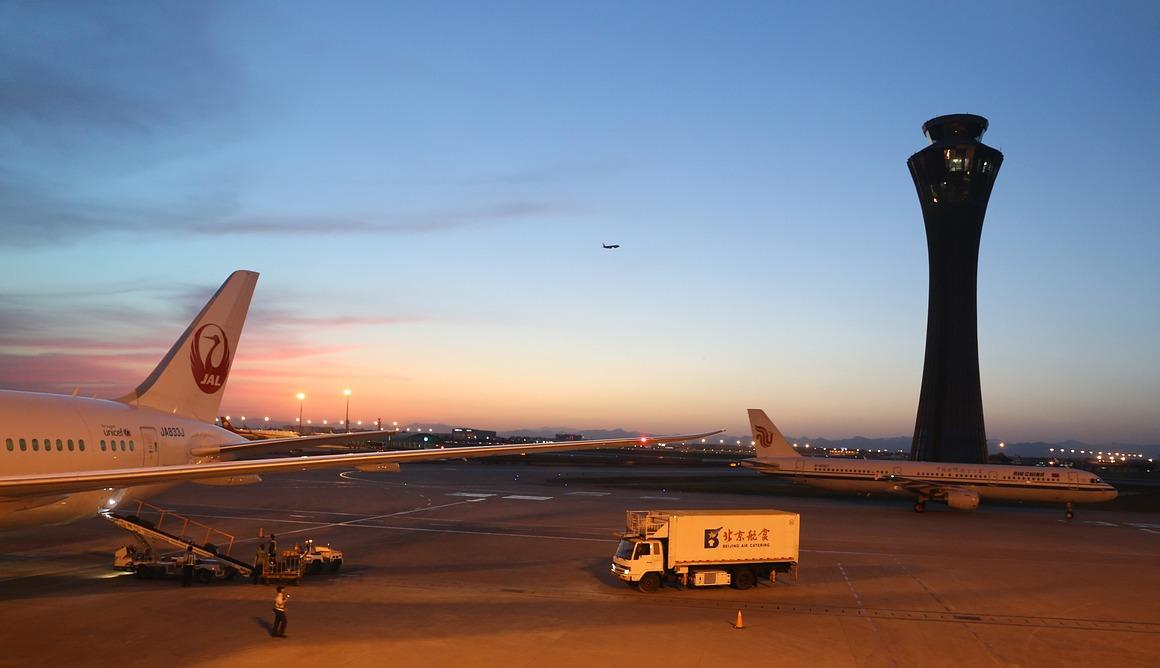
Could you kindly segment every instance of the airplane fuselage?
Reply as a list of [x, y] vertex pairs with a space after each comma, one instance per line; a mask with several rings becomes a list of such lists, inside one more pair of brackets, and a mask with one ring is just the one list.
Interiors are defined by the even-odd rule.
[[960, 464], [954, 463], [795, 457], [762, 457], [746, 460], [743, 465], [766, 474], [782, 477], [823, 489], [854, 493], [885, 493], [912, 496], [922, 496], [899, 481], [908, 480], [972, 491], [981, 499], [1016, 501], [1079, 503], [1109, 501], [1117, 496], [1117, 491], [1094, 474], [1072, 468]]
[[[231, 432], [205, 422], [113, 401], [48, 394], [0, 390], [0, 475], [11, 476], [90, 471], [199, 463], [213, 459], [192, 456], [191, 448], [227, 443], [238, 439]], [[145, 498], [173, 486], [174, 483], [101, 490], [36, 498], [0, 499], [0, 529], [71, 522], [110, 508], [127, 498]]]

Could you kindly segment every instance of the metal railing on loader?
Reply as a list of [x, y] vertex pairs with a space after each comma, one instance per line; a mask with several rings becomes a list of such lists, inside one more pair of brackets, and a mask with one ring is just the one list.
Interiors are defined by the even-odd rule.
[[[143, 501], [137, 501], [137, 512], [124, 515], [110, 511], [102, 513], [105, 518], [138, 538], [150, 551], [154, 542], [170, 544], [183, 550], [192, 548], [193, 553], [201, 557], [222, 561], [243, 576], [249, 576], [253, 569], [253, 565], [229, 556], [235, 540], [233, 535]], [[190, 535], [190, 531], [196, 531], [199, 537], [204, 529], [204, 539], [199, 543]], [[218, 539], [223, 545], [211, 541], [214, 537]], [[168, 528], [164, 527], [168, 519]]]

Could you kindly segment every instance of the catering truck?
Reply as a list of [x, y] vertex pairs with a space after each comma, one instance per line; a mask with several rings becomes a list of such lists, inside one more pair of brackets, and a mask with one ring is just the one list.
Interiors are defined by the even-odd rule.
[[677, 581], [682, 586], [716, 586], [731, 585], [737, 589], [750, 589], [759, 578], [774, 581], [777, 573], [795, 572], [798, 561], [800, 517], [797, 513], [766, 509], [744, 509], [740, 510], [669, 510], [627, 511], [626, 526], [612, 561], [611, 571], [614, 576], [644, 592], [655, 592], [664, 581]]

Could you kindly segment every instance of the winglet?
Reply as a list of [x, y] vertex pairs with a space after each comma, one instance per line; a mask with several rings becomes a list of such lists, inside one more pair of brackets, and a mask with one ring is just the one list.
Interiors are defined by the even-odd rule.
[[231, 274], [151, 373], [136, 389], [118, 400], [125, 403], [213, 422], [218, 410], [258, 276], [256, 272], [240, 270]]

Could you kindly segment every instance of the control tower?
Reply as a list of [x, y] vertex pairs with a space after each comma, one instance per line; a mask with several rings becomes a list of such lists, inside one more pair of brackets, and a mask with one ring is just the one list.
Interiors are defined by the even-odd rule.
[[987, 451], [980, 383], [977, 325], [977, 273], [980, 238], [987, 205], [1003, 155], [980, 141], [989, 124], [984, 117], [968, 114], [953, 114], [930, 119], [922, 127], [931, 144], [910, 157], [907, 163], [917, 190], [927, 235], [929, 268], [928, 322], [924, 368], [911, 454], [912, 460], [975, 463], [986, 463]]

